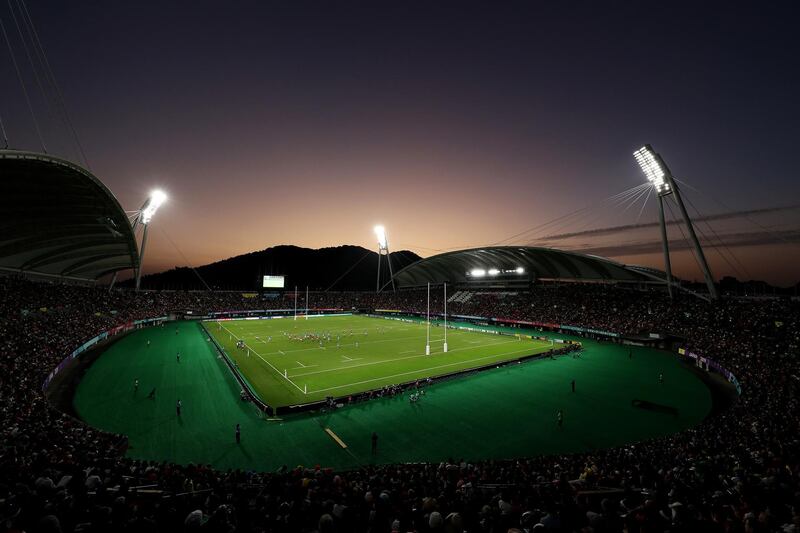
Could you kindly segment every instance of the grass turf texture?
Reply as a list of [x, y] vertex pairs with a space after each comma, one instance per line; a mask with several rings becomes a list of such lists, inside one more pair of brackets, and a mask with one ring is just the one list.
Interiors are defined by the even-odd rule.
[[[282, 465], [323, 465], [344, 469], [371, 463], [438, 461], [452, 457], [470, 459], [506, 458], [584, 451], [615, 446], [673, 433], [698, 424], [711, 409], [711, 393], [698, 377], [681, 365], [673, 354], [636, 347], [630, 360], [627, 347], [585, 340], [581, 359], [568, 356], [526, 362], [465, 376], [428, 387], [422, 401], [411, 405], [407, 395], [365, 402], [324, 414], [299, 414], [274, 423], [259, 419], [253, 406], [238, 400], [239, 387], [197, 323], [180, 323], [133, 332], [112, 345], [89, 369], [77, 389], [74, 403], [77, 413], [92, 426], [129, 436], [129, 457], [171, 462], [211, 464], [219, 468], [272, 470]], [[634, 398], [677, 408], [678, 416], [633, 407]], [[378, 455], [370, 456], [370, 436], [373, 430], [379, 434]], [[343, 450], [325, 431], [328, 427], [349, 446]], [[242, 444], [235, 444], [234, 424], [242, 425]], [[564, 410], [564, 427], [555, 425], [556, 410]], [[183, 402], [182, 416], [176, 416], [175, 403], [179, 397]], [[155, 401], [145, 398], [154, 386], [157, 390]], [[140, 391], [133, 393], [133, 379], [140, 379]], [[577, 391], [570, 393], [570, 380], [576, 379]], [[664, 384], [658, 384], [658, 372], [664, 372]], [[176, 352], [181, 351], [181, 363], [176, 362]]]
[[[206, 322], [206, 328], [234, 361], [241, 373], [263, 401], [269, 405], [277, 407], [302, 404], [322, 400], [329, 396], [339, 397], [382, 387], [484, 366], [550, 350], [553, 343], [511, 336], [451, 329], [447, 330], [448, 352], [443, 353], [444, 327], [431, 327], [431, 354], [425, 355], [426, 325], [417, 321], [409, 322], [361, 316], [328, 316], [309, 318]], [[244, 348], [236, 348], [239, 340], [244, 341]]]

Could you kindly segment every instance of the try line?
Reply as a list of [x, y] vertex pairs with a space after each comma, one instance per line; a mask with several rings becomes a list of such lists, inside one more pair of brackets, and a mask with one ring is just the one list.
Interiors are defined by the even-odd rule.
[[[242, 341], [244, 346], [250, 350], [282, 377], [285, 379], [301, 392], [305, 395], [307, 394], [305, 390], [301, 388], [295, 383], [286, 375], [282, 373], [268, 361], [263, 357], [259, 353], [253, 349], [243, 341]], [[233, 333], [227, 327], [223, 325], [219, 322], [217, 322], [222, 328], [229, 332], [229, 334], [237, 339], [237, 341], [242, 340]]]
[[460, 361], [431, 367], [423, 369], [409, 371], [392, 375], [384, 376], [347, 384], [320, 389], [309, 392], [313, 394], [358, 385], [364, 384], [380, 380], [409, 375], [452, 366], [479, 361], [526, 352], [531, 351], [528, 349], [518, 350], [506, 353], [507, 354], [498, 354], [464, 361]]

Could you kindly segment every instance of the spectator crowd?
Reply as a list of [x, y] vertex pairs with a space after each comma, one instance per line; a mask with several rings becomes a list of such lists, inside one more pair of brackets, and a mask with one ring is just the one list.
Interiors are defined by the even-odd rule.
[[[664, 294], [609, 286], [538, 286], [523, 293], [473, 293], [448, 304], [448, 313], [572, 325], [633, 335], [661, 332], [683, 338], [693, 349], [722, 363], [737, 376], [743, 391], [737, 400], [696, 427], [671, 436], [589, 453], [487, 462], [456, 458], [441, 463], [368, 466], [340, 473], [321, 466], [284, 468], [276, 472], [219, 471], [205, 465], [182, 465], [126, 459], [124, 436], [100, 432], [50, 406], [41, 387], [47, 375], [61, 360], [84, 341], [101, 332], [133, 320], [192, 310], [198, 312], [292, 308], [294, 294], [268, 299], [244, 293], [135, 292], [35, 282], [5, 276], [0, 282], [0, 531], [59, 532], [87, 531], [354, 532], [668, 532], [800, 532], [800, 423], [798, 351], [800, 344], [800, 302], [784, 299], [727, 299], [710, 303], [692, 297], [666, 298]], [[427, 310], [424, 292], [403, 291], [396, 293], [311, 293], [308, 304], [300, 294], [300, 308], [387, 309], [421, 313]], [[442, 312], [444, 301], [436, 294], [432, 300], [432, 313]]]

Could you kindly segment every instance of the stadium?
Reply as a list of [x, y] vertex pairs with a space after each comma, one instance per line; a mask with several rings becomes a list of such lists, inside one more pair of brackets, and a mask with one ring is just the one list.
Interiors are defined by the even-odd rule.
[[[123, 270], [137, 270], [142, 258], [134, 230], [143, 208], [131, 224], [110, 191], [85, 168], [43, 154], [3, 151], [0, 160], [12, 186], [3, 201], [4, 218], [18, 220], [14, 239], [3, 242], [4, 338], [9, 353], [37, 353], [35, 358], [4, 359], [5, 436], [19, 458], [40, 456], [35, 463], [3, 462], [7, 480], [36, 481], [37, 493], [56, 492], [79, 467], [89, 491], [83, 496], [99, 502], [124, 496], [149, 509], [165, 499], [188, 512], [209, 494], [246, 498], [276, 483], [313, 483], [325, 498], [346, 478], [392, 501], [390, 472], [396, 472], [424, 494], [437, 494], [439, 513], [456, 509], [466, 522], [480, 519], [479, 501], [534, 499], [555, 506], [566, 486], [598, 504], [618, 500], [634, 516], [651, 505], [649, 484], [670, 481], [670, 499], [699, 506], [713, 493], [755, 483], [768, 464], [743, 462], [737, 446], [783, 441], [789, 428], [771, 424], [797, 387], [786, 368], [753, 366], [764, 345], [796, 349], [796, 301], [707, 301], [688, 292], [667, 298], [663, 273], [557, 249], [503, 246], [447, 252], [411, 263], [383, 281], [397, 286], [375, 291], [303, 291], [286, 287], [282, 277], [267, 275], [261, 293], [229, 291], [141, 291], [85, 284]], [[375, 503], [343, 498], [349, 510], [336, 520], [354, 526]], [[62, 199], [63, 231], [54, 233], [39, 214], [52, 208], [54, 195]], [[256, 528], [260, 518], [238, 515], [243, 529]], [[288, 519], [298, 528], [310, 527], [302, 513]], [[462, 488], [451, 492], [439, 484], [459, 478]], [[526, 520], [501, 510], [495, 521]], [[379, 236], [379, 252], [388, 248], [385, 234]], [[29, 205], [26, 219], [16, 206]], [[81, 519], [67, 511], [63, 521]], [[700, 463], [709, 471], [697, 478]], [[43, 512], [17, 506], [17, 512]]]
[[[0, 154], [4, 193], [0, 198], [0, 414], [0, 531], [48, 532], [145, 531], [446, 533], [595, 532], [792, 532], [800, 528], [800, 367], [800, 304], [797, 287], [752, 293], [753, 286], [715, 277], [711, 253], [732, 264], [738, 261], [710, 223], [745, 216], [731, 210], [704, 216], [692, 202], [698, 191], [675, 175], [652, 145], [640, 144], [627, 156], [638, 184], [589, 208], [556, 207], [556, 214], [541, 225], [550, 235], [533, 241], [529, 230], [482, 246], [463, 246], [458, 231], [473, 232], [453, 221], [441, 232], [434, 217], [415, 208], [391, 225], [359, 219], [371, 247], [349, 245], [364, 239], [343, 229], [341, 239], [324, 247], [277, 245], [197, 266], [163, 269], [151, 267], [166, 240], [185, 258], [163, 229], [165, 215], [181, 202], [157, 188], [128, 211], [131, 194], [91, 168], [84, 157], [61, 157], [42, 150], [11, 148], [0, 116], [5, 145]], [[612, 243], [651, 251], [658, 259], [643, 266], [610, 253], [612, 245], [558, 246], [552, 243], [629, 231], [647, 231], [648, 240]], [[43, 58], [41, 78], [61, 98], [24, 1], [8, 6], [29, 59]], [[420, 218], [448, 246], [395, 251], [394, 236], [410, 230]], [[652, 194], [659, 221], [610, 227], [595, 227], [598, 213], [643, 214]], [[700, 282], [678, 276], [677, 251], [690, 257]], [[304, 216], [291, 211], [281, 231], [300, 235]], [[738, 238], [753, 239], [775, 232], [793, 238], [782, 222]], [[255, 224], [227, 229], [226, 239], [264, 230]], [[460, 209], [462, 183], [447, 182], [451, 204]], [[338, 210], [355, 209], [356, 201], [344, 194], [335, 196]], [[481, 198], [481, 205], [503, 211], [507, 199]], [[349, 227], [336, 217], [319, 217], [318, 225]], [[796, 206], [744, 211], [786, 214]], [[225, 225], [224, 216], [203, 205], [204, 214]], [[213, 241], [214, 235], [195, 229], [197, 241]], [[287, 200], [277, 193], [269, 209]], [[284, 184], [269, 184], [270, 195]]]

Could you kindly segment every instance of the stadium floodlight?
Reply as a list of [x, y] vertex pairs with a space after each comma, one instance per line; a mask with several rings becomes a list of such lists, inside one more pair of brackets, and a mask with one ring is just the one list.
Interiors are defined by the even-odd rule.
[[651, 146], [648, 144], [633, 153], [634, 157], [648, 180], [652, 183], [658, 194], [665, 195], [670, 193], [671, 189], [666, 177], [667, 173], [666, 166], [660, 156], [653, 151]]
[[485, 269], [475, 268], [476, 269], [472, 269], [469, 273], [470, 276], [475, 277], [482, 277], [486, 275], [486, 271]]
[[499, 274], [500, 272], [500, 270], [496, 268], [492, 268], [488, 270], [488, 274], [491, 276], [495, 276]]
[[523, 274], [525, 272], [524, 268], [520, 266], [515, 269], [515, 272], [518, 274]]
[[373, 229], [379, 247], [378, 252], [378, 265], [376, 287], [376, 292], [380, 292], [382, 288], [381, 285], [381, 257], [385, 255], [389, 270], [390, 278], [389, 282], [391, 283], [393, 292], [395, 289], [394, 277], [386, 230], [383, 225], [376, 225]]
[[159, 207], [167, 200], [167, 196], [163, 191], [156, 189], [151, 194], [140, 210], [137, 219], [137, 224], [140, 223], [144, 226], [139, 256], [139, 264], [136, 273], [135, 288], [138, 292], [140, 285], [141, 272], [147, 239], [149, 224]]
[[167, 196], [162, 190], [154, 190], [141, 210], [141, 223], [147, 225], [161, 205], [167, 200]]
[[670, 196], [677, 205], [694, 248], [695, 256], [703, 273], [711, 298], [715, 300], [718, 296], [711, 272], [701, 245], [696, 235], [693, 224], [684, 204], [681, 193], [670, 170], [662, 158], [648, 143], [632, 154], [646, 177], [652, 184], [657, 192], [657, 196], [659, 211], [659, 222], [661, 230], [667, 287], [672, 298], [672, 282], [671, 265], [663, 204]]
[[381, 250], [385, 250], [388, 249], [388, 245], [385, 227], [381, 225], [376, 225], [374, 228], [374, 232], [377, 238], [378, 243]]

